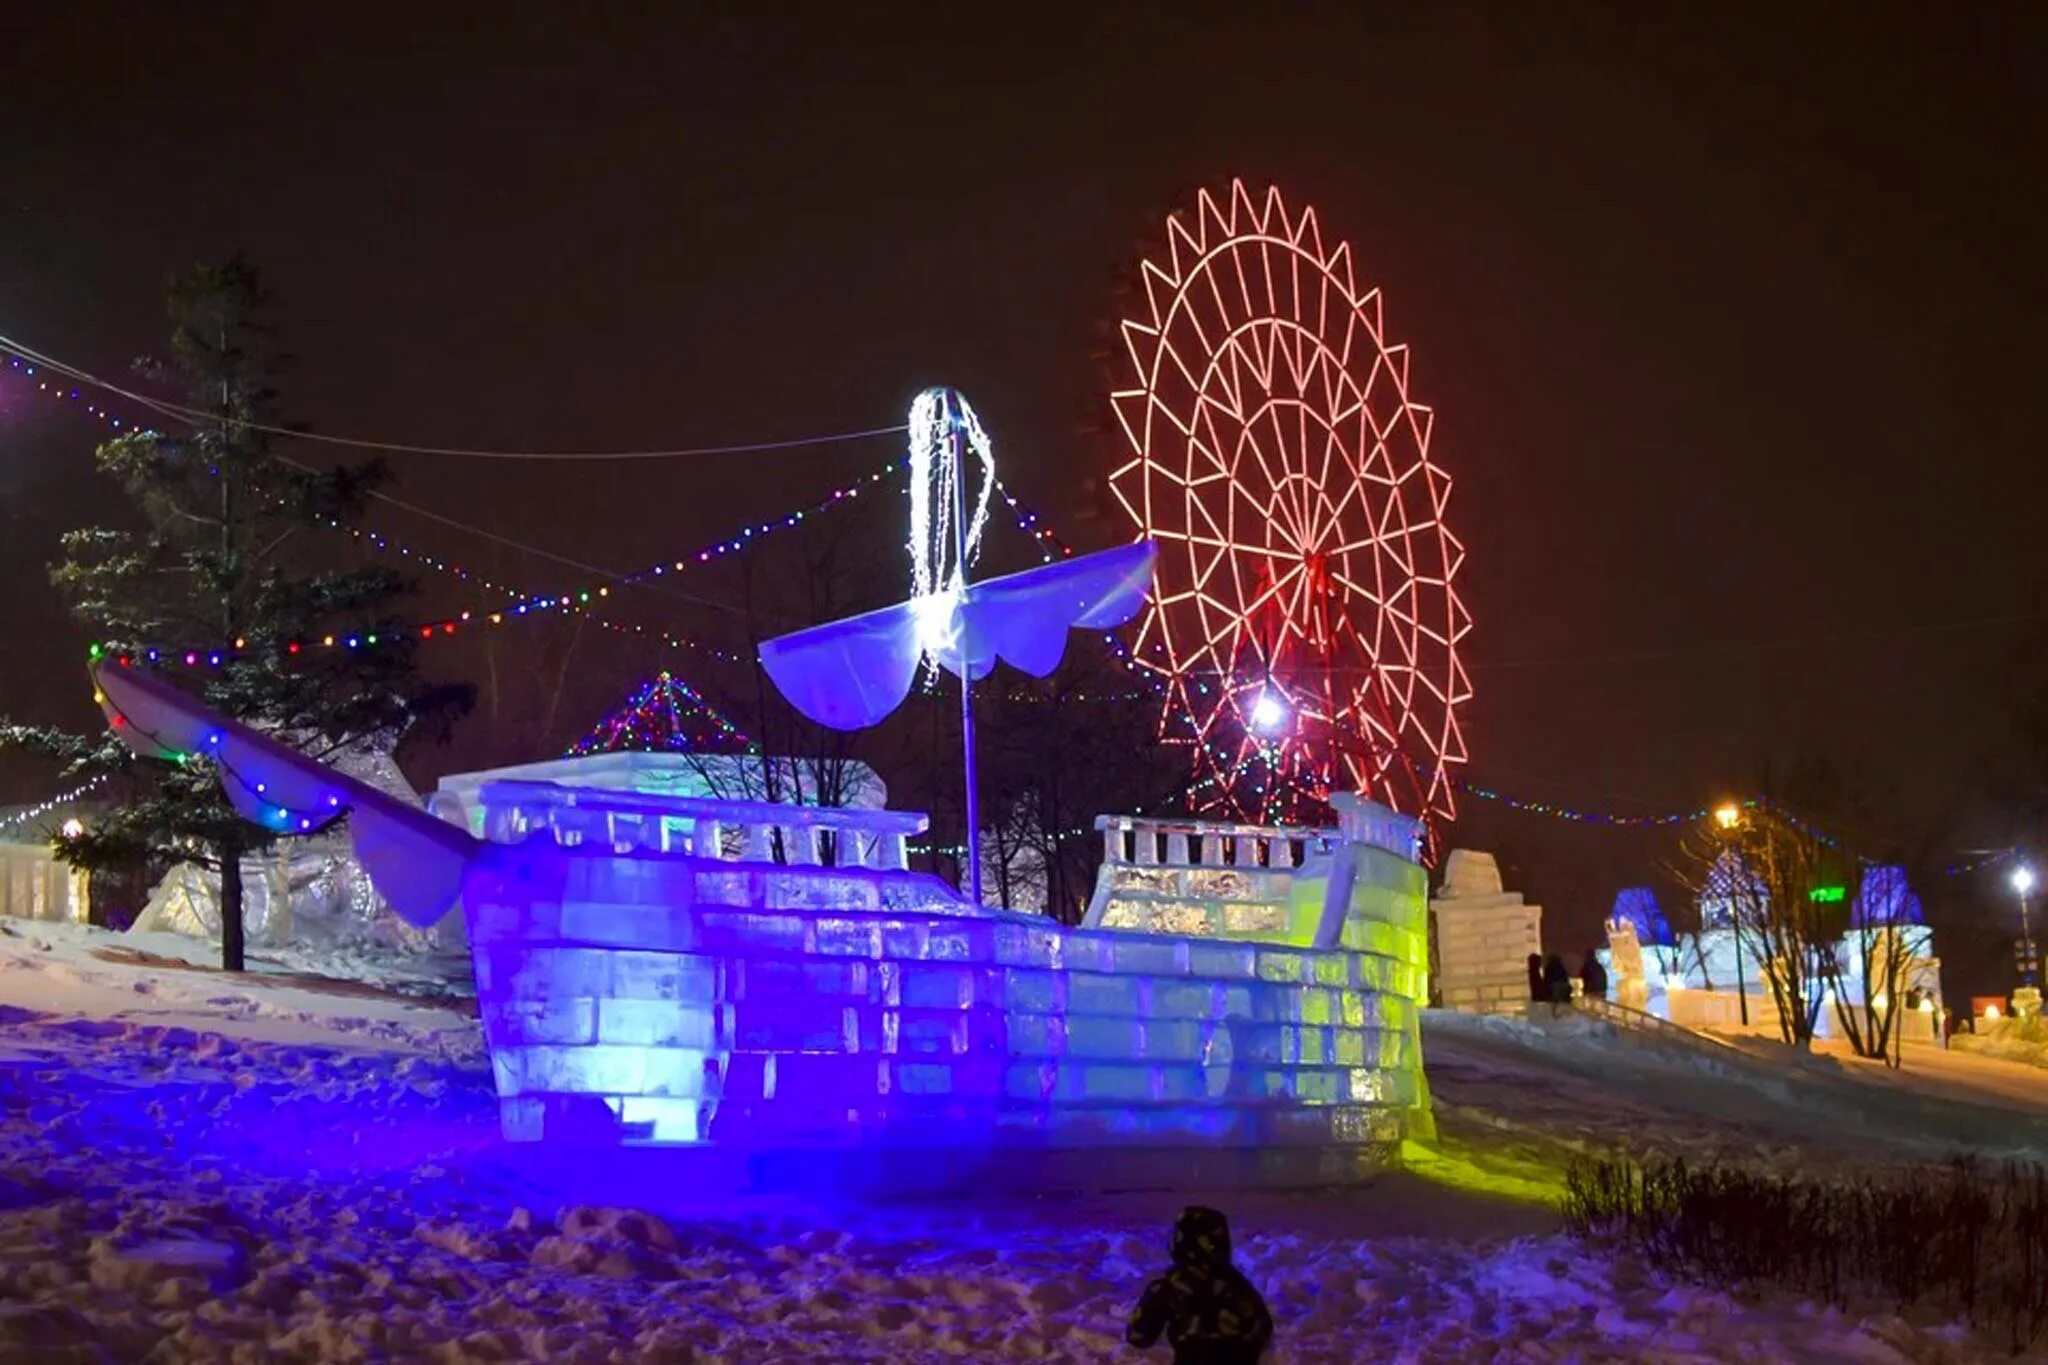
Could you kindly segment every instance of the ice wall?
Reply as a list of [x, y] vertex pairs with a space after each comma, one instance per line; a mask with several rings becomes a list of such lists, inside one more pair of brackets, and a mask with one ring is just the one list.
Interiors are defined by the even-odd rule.
[[1457, 848], [1448, 854], [1442, 887], [1428, 905], [1436, 925], [1440, 995], [1445, 1007], [1473, 1012], [1522, 1014], [1528, 997], [1527, 956], [1542, 952], [1541, 906], [1525, 904], [1521, 894], [1505, 892], [1494, 855]]
[[1229, 1153], [1236, 1178], [1275, 1183], [1343, 1178], [1385, 1164], [1403, 1137], [1429, 1128], [1417, 1023], [1425, 994], [1422, 871], [1378, 847], [1345, 846], [1295, 882], [1301, 919], [1324, 945], [1056, 926], [1037, 916], [968, 913], [933, 879], [898, 868], [795, 867], [537, 839], [497, 848], [465, 896], [483, 1016], [509, 1138], [679, 1143], [776, 1150], [830, 1147], [1025, 1152], [1097, 1162], [1089, 1153], [1172, 1149], [1212, 1164]]

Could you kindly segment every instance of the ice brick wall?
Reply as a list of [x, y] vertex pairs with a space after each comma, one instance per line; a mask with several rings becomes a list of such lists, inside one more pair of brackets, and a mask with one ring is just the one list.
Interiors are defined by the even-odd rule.
[[1448, 1008], [1485, 1013], [1522, 1013], [1529, 996], [1526, 961], [1529, 954], [1541, 952], [1541, 907], [1525, 904], [1521, 895], [1504, 892], [1494, 855], [1453, 849], [1446, 862], [1443, 888], [1428, 904], [1437, 937], [1439, 981], [1442, 1002]]
[[[1327, 1148], [1342, 1155], [1332, 1175], [1382, 1161], [1402, 1136], [1427, 1124], [1416, 1013], [1426, 987], [1419, 963], [1392, 954], [1061, 928], [1024, 916], [745, 908], [774, 902], [776, 871], [531, 844], [508, 850], [492, 873], [472, 878], [467, 904], [479, 993], [508, 1135], [753, 1145], [1213, 1146]], [[1383, 924], [1365, 915], [1358, 932], [1415, 934], [1414, 924]], [[1367, 878], [1363, 902], [1386, 889]]]
[[[1329, 875], [1336, 888], [1334, 894], [1313, 878], [1304, 878], [1295, 895], [1312, 903], [1321, 895], [1325, 924], [1320, 927], [1314, 942], [1387, 957], [1424, 969], [1428, 959], [1427, 878], [1421, 866], [1376, 847], [1350, 843], [1333, 857]], [[1426, 998], [1426, 987], [1417, 998]]]

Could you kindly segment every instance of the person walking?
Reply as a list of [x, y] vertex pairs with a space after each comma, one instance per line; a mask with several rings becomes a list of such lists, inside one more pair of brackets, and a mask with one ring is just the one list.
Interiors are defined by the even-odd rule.
[[1543, 956], [1538, 953], [1530, 953], [1526, 959], [1530, 1001], [1539, 1003], [1548, 1001], [1550, 997], [1549, 988], [1545, 978]]

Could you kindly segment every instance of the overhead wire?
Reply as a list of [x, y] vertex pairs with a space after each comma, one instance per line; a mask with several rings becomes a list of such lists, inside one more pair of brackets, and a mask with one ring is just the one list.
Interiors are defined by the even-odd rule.
[[[516, 450], [439, 446], [335, 435], [246, 420], [235, 420], [232, 424], [249, 430], [296, 440], [352, 449], [487, 460], [591, 462], [669, 459], [793, 450], [901, 434], [908, 428], [903, 424], [773, 440], [658, 449], [581, 451]], [[68, 364], [6, 336], [0, 334], [0, 352], [12, 354], [144, 406], [161, 415], [192, 423], [214, 423], [222, 420], [218, 414], [142, 394], [86, 370]]]

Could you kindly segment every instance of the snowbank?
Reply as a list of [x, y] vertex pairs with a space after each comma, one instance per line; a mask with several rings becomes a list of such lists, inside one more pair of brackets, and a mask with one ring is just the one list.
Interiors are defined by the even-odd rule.
[[218, 947], [180, 934], [115, 933], [87, 926], [0, 920], [0, 1004], [66, 1017], [194, 1028], [275, 1042], [343, 1043], [482, 1056], [466, 959], [279, 951], [250, 956], [248, 972], [237, 976], [218, 971]]
[[2042, 1068], [2048, 1068], [2048, 1020], [2038, 1018], [2023, 1020], [2009, 1018], [1990, 1022], [1978, 1020], [1976, 1033], [1958, 1033], [1951, 1039], [1951, 1046], [1959, 1050]]

